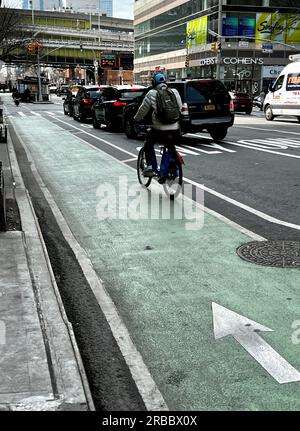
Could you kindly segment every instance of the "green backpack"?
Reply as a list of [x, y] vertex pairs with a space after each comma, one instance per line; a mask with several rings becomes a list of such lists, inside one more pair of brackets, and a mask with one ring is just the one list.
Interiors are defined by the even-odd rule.
[[156, 114], [161, 123], [166, 124], [172, 124], [178, 121], [180, 117], [180, 113], [176, 97], [173, 91], [168, 88], [163, 89], [157, 89], [156, 101], [157, 109]]

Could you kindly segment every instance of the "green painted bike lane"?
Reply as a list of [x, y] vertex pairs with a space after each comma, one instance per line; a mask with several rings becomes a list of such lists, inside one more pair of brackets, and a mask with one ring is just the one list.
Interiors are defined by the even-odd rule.
[[97, 219], [97, 210], [100, 200], [96, 193], [98, 187], [105, 182], [118, 188], [119, 176], [127, 177], [129, 186], [137, 183], [135, 171], [41, 117], [14, 119], [14, 124], [27, 147], [43, 180], [64, 216], [75, 237], [87, 253], [119, 311], [135, 343], [170, 409], [183, 410], [300, 410], [300, 382], [280, 384], [230, 335], [216, 340], [214, 336], [212, 302], [219, 304], [275, 331], [256, 333], [297, 370], [300, 370], [300, 346], [292, 342], [292, 323], [300, 318], [299, 270], [266, 268], [242, 261], [236, 254], [236, 248], [251, 238], [206, 212], [201, 230], [186, 230], [186, 220], [143, 220]]

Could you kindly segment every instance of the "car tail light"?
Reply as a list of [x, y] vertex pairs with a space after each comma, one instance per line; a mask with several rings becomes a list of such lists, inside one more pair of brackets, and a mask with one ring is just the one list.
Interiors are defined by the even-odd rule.
[[90, 105], [91, 103], [89, 99], [85, 98], [83, 98], [82, 101], [83, 104]]
[[181, 114], [186, 116], [189, 115], [189, 111], [187, 103], [183, 103], [181, 110]]
[[125, 106], [126, 106], [126, 103], [124, 102], [115, 101], [114, 104], [114, 106], [118, 107]]

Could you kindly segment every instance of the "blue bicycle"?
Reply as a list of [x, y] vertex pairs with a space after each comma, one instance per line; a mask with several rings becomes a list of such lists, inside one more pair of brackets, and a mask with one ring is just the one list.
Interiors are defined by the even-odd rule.
[[137, 172], [139, 183], [147, 188], [149, 187], [153, 178], [163, 185], [164, 190], [167, 196], [172, 200], [179, 195], [182, 189], [183, 179], [182, 164], [183, 166], [183, 158], [176, 150], [173, 142], [169, 149], [167, 141], [163, 146], [160, 146], [161, 161], [159, 166], [158, 164], [154, 148], [153, 146], [152, 167], [154, 173], [154, 177], [144, 177], [143, 172], [147, 166], [144, 147], [143, 146], [139, 152], [137, 163]]

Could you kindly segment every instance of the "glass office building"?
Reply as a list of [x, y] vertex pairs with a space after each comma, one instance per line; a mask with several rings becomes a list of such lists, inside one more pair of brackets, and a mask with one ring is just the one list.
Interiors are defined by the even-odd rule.
[[[300, 51], [300, 4], [297, 10], [297, 0], [229, 0], [135, 0], [134, 17], [135, 45], [135, 57], [134, 66], [137, 81], [146, 83], [151, 73], [157, 68], [163, 68], [169, 76], [180, 78], [189, 76], [194, 77], [216, 77], [218, 63], [220, 67], [220, 78], [228, 87], [254, 94], [274, 81], [284, 66], [288, 64], [290, 55]], [[218, 54], [215, 50], [217, 41], [221, 41], [221, 49]]]

